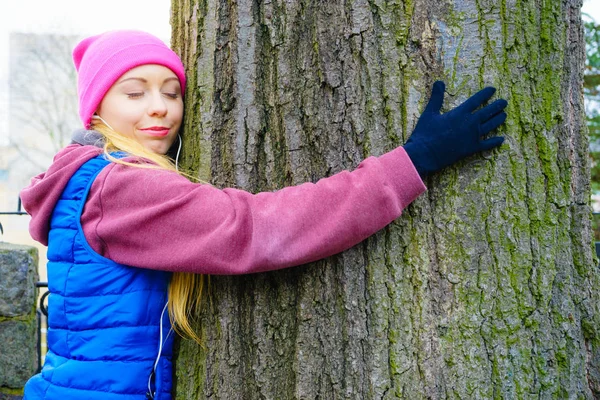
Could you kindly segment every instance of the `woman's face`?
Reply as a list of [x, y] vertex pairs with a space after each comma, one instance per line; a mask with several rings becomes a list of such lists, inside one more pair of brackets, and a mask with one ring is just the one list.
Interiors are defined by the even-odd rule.
[[99, 106], [96, 113], [117, 132], [139, 142], [147, 149], [158, 154], [166, 154], [176, 138], [182, 121], [183, 113], [183, 104], [180, 84], [176, 75], [168, 68], [161, 65], [149, 64], [131, 69], [120, 77], [107, 92]]

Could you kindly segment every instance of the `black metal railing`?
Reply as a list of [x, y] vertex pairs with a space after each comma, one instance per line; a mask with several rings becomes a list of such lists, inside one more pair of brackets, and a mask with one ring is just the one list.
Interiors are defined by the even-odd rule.
[[[43, 339], [47, 339], [47, 334], [44, 335], [44, 331], [47, 333], [48, 319], [48, 313], [47, 298], [50, 293], [49, 291], [46, 291], [41, 297], [39, 301], [39, 306], [36, 312], [37, 316], [37, 355], [38, 363], [37, 372], [39, 373], [41, 370], [43, 365], [45, 353], [42, 350], [42, 345]], [[40, 281], [34, 285], [38, 288], [47, 288], [49, 283]], [[47, 347], [47, 340], [45, 340], [46, 344]], [[44, 321], [44, 325], [42, 324]]]
[[[42, 338], [45, 338], [42, 325], [43, 321], [47, 327], [48, 310], [47, 305], [47, 298], [50, 292], [46, 291], [39, 300], [39, 307], [36, 312], [37, 322], [37, 338], [38, 372], [40, 371], [43, 363], [42, 342]], [[27, 215], [28, 212], [22, 211], [22, 203], [19, 196], [17, 199], [17, 207], [16, 211], [0, 211], [0, 215], [14, 215], [18, 216]], [[40, 281], [35, 283], [36, 288], [47, 288], [49, 283]], [[0, 234], [4, 235], [4, 229], [0, 221]]]
[[[15, 211], [0, 211], [0, 215], [27, 215], [27, 212], [23, 211], [22, 210], [22, 206], [20, 197], [18, 197], [17, 210]], [[4, 234], [2, 223], [0, 221], [0, 234]]]

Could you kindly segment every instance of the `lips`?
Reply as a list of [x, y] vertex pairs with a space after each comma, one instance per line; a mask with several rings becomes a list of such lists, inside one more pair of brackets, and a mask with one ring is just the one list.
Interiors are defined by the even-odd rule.
[[140, 129], [143, 132], [151, 136], [163, 137], [164, 136], [168, 135], [170, 128], [159, 126], [155, 126], [151, 127]]

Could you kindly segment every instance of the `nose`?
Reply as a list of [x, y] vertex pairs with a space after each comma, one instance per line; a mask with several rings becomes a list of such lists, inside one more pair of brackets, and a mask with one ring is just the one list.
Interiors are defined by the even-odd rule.
[[168, 109], [165, 100], [160, 92], [158, 93], [153, 93], [150, 97], [150, 101], [148, 107], [148, 114], [151, 116], [162, 116], [166, 115]]

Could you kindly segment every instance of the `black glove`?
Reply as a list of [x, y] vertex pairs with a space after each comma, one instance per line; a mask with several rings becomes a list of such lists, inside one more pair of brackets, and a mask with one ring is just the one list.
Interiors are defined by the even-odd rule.
[[488, 100], [495, 93], [496, 89], [492, 87], [487, 87], [472, 96], [459, 106], [444, 114], [440, 114], [444, 98], [445, 84], [441, 81], [436, 81], [433, 85], [431, 97], [412, 134], [404, 147], [420, 175], [423, 177], [440, 170], [470, 155], [499, 146], [503, 143], [504, 137], [498, 136], [481, 141], [482, 137], [502, 124], [505, 120], [507, 115], [503, 110], [507, 105], [507, 101], [503, 99], [497, 100], [491, 104], [475, 112], [475, 110]]

